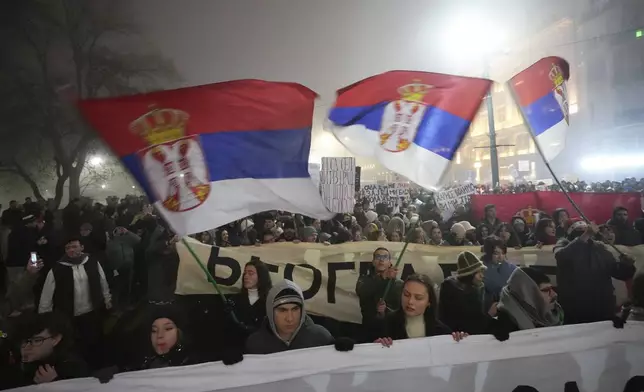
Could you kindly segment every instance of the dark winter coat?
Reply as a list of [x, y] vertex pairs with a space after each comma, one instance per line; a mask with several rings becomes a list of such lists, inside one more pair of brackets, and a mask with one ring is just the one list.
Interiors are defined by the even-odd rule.
[[38, 231], [34, 228], [22, 225], [17, 227], [9, 234], [8, 243], [8, 253], [6, 263], [6, 267], [25, 267], [30, 258], [30, 253], [38, 250], [37, 240]]
[[263, 322], [266, 317], [266, 299], [261, 297], [252, 305], [250, 304], [247, 293], [240, 293], [229, 296], [228, 299], [234, 304], [232, 309], [236, 318], [239, 323], [237, 323], [229, 316], [229, 331], [230, 335], [227, 341], [232, 346], [237, 345], [242, 346], [250, 334], [256, 331], [261, 327]]
[[86, 363], [79, 357], [71, 353], [61, 353], [53, 355], [45, 360], [31, 363], [22, 363], [18, 360], [14, 365], [4, 367], [0, 372], [0, 390], [22, 387], [35, 384], [33, 380], [37, 371], [40, 366], [49, 365], [54, 367], [58, 376], [54, 381], [87, 377], [89, 376], [89, 369]]
[[174, 245], [169, 245], [167, 241], [168, 237], [163, 228], [158, 227], [152, 235], [148, 246], [145, 252], [145, 265], [147, 266], [148, 300], [152, 302], [173, 302], [179, 264], [179, 256]]
[[627, 222], [625, 223], [618, 223], [612, 219], [610, 219], [605, 223], [613, 228], [615, 235], [615, 245], [633, 246], [640, 245], [642, 240], [642, 236], [640, 232], [635, 229], [632, 225]]
[[560, 240], [554, 248], [554, 252], [557, 265], [557, 277], [558, 299], [564, 311], [565, 323], [570, 324], [595, 322], [609, 320], [613, 318], [616, 312], [616, 301], [612, 279], [627, 280], [632, 278], [635, 273], [635, 267], [631, 262], [617, 260], [604, 244], [593, 240], [583, 241], [578, 238], [571, 242], [565, 239]]
[[184, 366], [198, 363], [198, 361], [194, 361], [188, 350], [182, 344], [178, 344], [166, 354], [162, 355], [155, 354], [144, 358], [143, 362], [139, 366], [134, 369], [129, 370], [137, 370], [154, 369], [178, 366]]
[[484, 334], [489, 333], [490, 324], [494, 320], [483, 309], [483, 288], [479, 289], [462, 283], [454, 277], [448, 277], [441, 285], [439, 304], [439, 319], [449, 327], [452, 331], [461, 331], [470, 334]]
[[[402, 309], [387, 315], [380, 323], [380, 330], [378, 334], [372, 337], [372, 341], [380, 337], [388, 337], [394, 340], [399, 340], [408, 339], [405, 322], [405, 315]], [[448, 326], [437, 320], [429, 320], [425, 319], [425, 337], [428, 337], [442, 335], [448, 335], [452, 333], [452, 331]]]
[[[356, 293], [359, 299], [362, 317], [362, 325], [368, 330], [372, 328], [377, 321], [377, 306], [385, 291], [387, 285], [390, 279], [385, 279], [375, 273], [372, 267], [368, 275], [360, 276], [356, 284]], [[400, 300], [402, 292], [403, 284], [402, 280], [396, 279], [392, 284], [385, 300], [388, 308], [395, 310], [400, 309]], [[372, 331], [367, 334], [372, 334]]]
[[269, 354], [286, 351], [307, 348], [331, 345], [334, 340], [331, 334], [324, 327], [315, 324], [309, 316], [304, 316], [305, 319], [300, 329], [289, 345], [282, 341], [271, 328], [268, 321], [265, 321], [260, 329], [249, 336], [246, 342], [246, 352], [249, 354]]

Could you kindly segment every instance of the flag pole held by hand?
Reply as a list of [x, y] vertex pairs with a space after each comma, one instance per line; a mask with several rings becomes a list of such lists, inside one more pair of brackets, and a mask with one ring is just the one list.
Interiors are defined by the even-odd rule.
[[[221, 298], [225, 307], [229, 302], [219, 287], [215, 279], [200, 259], [198, 255], [194, 251], [188, 242], [185, 237], [181, 240], [183, 245], [187, 248], [189, 252], [202, 270], [206, 275], [207, 279], [213, 286], [218, 294]], [[234, 322], [239, 325], [245, 327], [239, 320], [236, 316], [233, 309], [229, 307], [229, 313]]]
[[[585, 215], [577, 203], [572, 198], [567, 190], [561, 183], [548, 161], [540, 145], [535, 136], [534, 131], [524, 112], [519, 110], [520, 113], [534, 143], [536, 149], [555, 182], [559, 187], [571, 205], [577, 212], [582, 219], [588, 224], [592, 223]], [[514, 90], [508, 81], [508, 88], [515, 102], [519, 105], [519, 100]], [[613, 244], [606, 244], [613, 248], [621, 257], [626, 255]]]
[[[407, 234], [404, 245], [397, 259], [394, 269], [398, 268], [402, 260], [402, 258], [412, 238], [414, 231], [418, 225], [418, 221], [412, 226]], [[389, 279], [385, 288], [384, 295], [383, 293], [382, 299], [385, 300], [388, 294], [395, 279]]]

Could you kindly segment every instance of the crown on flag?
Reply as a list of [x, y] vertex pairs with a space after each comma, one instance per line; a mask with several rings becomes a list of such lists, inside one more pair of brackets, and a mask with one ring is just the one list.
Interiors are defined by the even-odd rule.
[[565, 80], [564, 77], [563, 72], [560, 66], [554, 63], [553, 63], [549, 73], [549, 77], [553, 82], [555, 86], [559, 86], [563, 84]]
[[146, 140], [149, 145], [156, 145], [165, 143], [174, 140], [182, 138], [185, 134], [185, 128], [189, 115], [183, 111], [175, 109], [154, 109], [130, 123], [130, 131]]
[[420, 83], [416, 81], [413, 83], [409, 84], [399, 88], [398, 91], [402, 99], [413, 102], [423, 102], [423, 98], [429, 91], [433, 86], [425, 84]]

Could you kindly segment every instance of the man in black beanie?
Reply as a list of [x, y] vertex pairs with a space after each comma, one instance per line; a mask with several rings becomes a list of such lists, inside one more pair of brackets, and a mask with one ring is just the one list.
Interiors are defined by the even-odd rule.
[[266, 304], [266, 312], [267, 316], [262, 327], [257, 331], [249, 336], [246, 342], [246, 353], [251, 354], [268, 354], [290, 350], [330, 345], [334, 343], [332, 335], [323, 327], [315, 324], [306, 314], [304, 307], [304, 300], [302, 291], [293, 281], [285, 280], [272, 287], [268, 294]]

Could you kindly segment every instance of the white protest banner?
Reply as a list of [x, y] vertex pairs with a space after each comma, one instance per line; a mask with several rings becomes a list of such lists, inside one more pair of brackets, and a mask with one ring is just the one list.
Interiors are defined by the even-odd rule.
[[[258, 257], [267, 264], [274, 282], [284, 279], [293, 280], [303, 289], [307, 308], [311, 313], [347, 322], [361, 323], [361, 314], [355, 288], [359, 275], [365, 273], [371, 263], [373, 251], [378, 247], [388, 248], [392, 254], [392, 258], [396, 259], [402, 250], [403, 243], [389, 242], [355, 242], [329, 246], [313, 243], [277, 243], [259, 246], [219, 248], [202, 244], [194, 240], [189, 240], [193, 249], [216, 279], [220, 287], [227, 293], [239, 292], [244, 265], [253, 257]], [[414, 273], [426, 273], [437, 285], [456, 268], [456, 260], [459, 253], [468, 250], [480, 255], [481, 247], [457, 247], [410, 244], [403, 256], [400, 272], [402, 278]], [[176, 294], [182, 295], [203, 294], [215, 294], [214, 288], [206, 279], [205, 275], [183, 244], [178, 242], [177, 247], [180, 259], [176, 289]], [[522, 266], [532, 266], [540, 269], [551, 277], [556, 285], [556, 264], [551, 247], [538, 248], [508, 249], [508, 260]], [[644, 245], [635, 247], [619, 247], [622, 251], [635, 257], [640, 270], [644, 261]], [[627, 297], [625, 284], [615, 280], [616, 296], [621, 304]]]
[[470, 183], [460, 186], [442, 190], [435, 193], [435, 202], [441, 212], [442, 217], [446, 220], [452, 216], [457, 205], [468, 205], [471, 197], [476, 191], [475, 185]]
[[353, 213], [355, 204], [355, 158], [351, 157], [323, 157], [319, 180], [320, 186], [320, 192], [326, 206], [330, 211], [338, 213]]
[[109, 383], [102, 384], [95, 378], [62, 381], [21, 389], [22, 391], [81, 392], [163, 391], [200, 392], [226, 391], [235, 392], [335, 392], [358, 391], [382, 392], [401, 391], [460, 392], [638, 392], [644, 391], [644, 322], [628, 322], [623, 329], [615, 329], [610, 322], [535, 329], [511, 333], [509, 341], [499, 342], [490, 335], [470, 336], [458, 343], [446, 336], [395, 341], [389, 349], [376, 344], [357, 345], [351, 352], [338, 352], [332, 346], [290, 351], [272, 355], [246, 355], [242, 362], [229, 367], [220, 362], [181, 367], [173, 367], [117, 374]]

